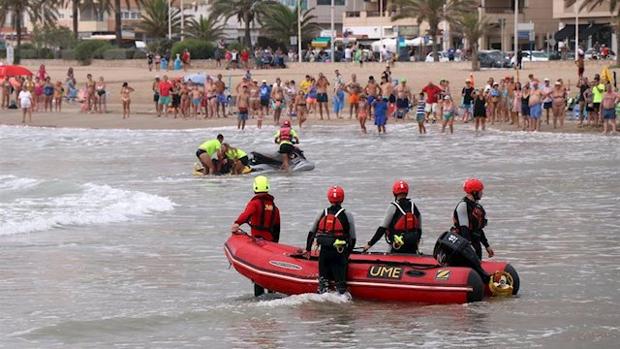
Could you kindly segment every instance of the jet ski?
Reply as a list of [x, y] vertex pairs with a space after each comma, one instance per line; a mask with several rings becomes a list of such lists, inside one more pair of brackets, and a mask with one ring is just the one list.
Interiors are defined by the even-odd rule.
[[[249, 165], [254, 173], [256, 171], [278, 170], [282, 167], [281, 154], [276, 151], [272, 153], [266, 153], [252, 152], [248, 155], [249, 159]], [[315, 166], [314, 163], [306, 159], [302, 150], [297, 147], [295, 147], [293, 152], [289, 156], [289, 168], [290, 172], [307, 171], [313, 170]]]
[[[279, 171], [282, 165], [281, 154], [277, 152], [269, 153], [250, 152], [248, 155], [249, 161], [249, 165], [243, 170], [243, 174], [266, 171]], [[294, 150], [289, 156], [289, 168], [290, 172], [307, 171], [313, 170], [315, 166], [314, 163], [306, 159], [302, 150], [296, 147]], [[203, 172], [204, 168], [200, 162], [195, 162], [192, 173], [195, 176], [204, 176]], [[222, 168], [219, 175], [230, 173], [230, 166], [225, 164]]]

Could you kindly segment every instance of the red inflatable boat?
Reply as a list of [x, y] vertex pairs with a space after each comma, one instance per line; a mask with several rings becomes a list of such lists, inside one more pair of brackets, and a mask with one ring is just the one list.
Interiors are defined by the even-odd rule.
[[[441, 267], [432, 256], [376, 253], [353, 253], [350, 257], [349, 267], [347, 277], [349, 290], [353, 298], [380, 301], [415, 302], [438, 304], [451, 303], [462, 303], [478, 301], [491, 294], [488, 285], [484, 285], [479, 275], [468, 267]], [[309, 260], [298, 253], [299, 249], [295, 247], [254, 238], [245, 234], [232, 234], [225, 244], [224, 249], [229, 261], [239, 273], [266, 289], [289, 295], [317, 292], [318, 264], [315, 254]], [[504, 262], [492, 262], [484, 261], [481, 266], [490, 274], [503, 270], [514, 278], [513, 294], [518, 293], [519, 283], [518, 275], [512, 266]]]

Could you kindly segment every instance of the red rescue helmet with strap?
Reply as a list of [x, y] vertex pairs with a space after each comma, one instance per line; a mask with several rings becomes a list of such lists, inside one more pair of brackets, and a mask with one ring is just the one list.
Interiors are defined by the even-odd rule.
[[344, 200], [344, 191], [342, 187], [338, 186], [333, 186], [328, 189], [327, 195], [328, 201], [332, 204], [339, 204], [343, 202]]
[[407, 182], [402, 180], [398, 180], [394, 182], [392, 190], [394, 195], [404, 194], [408, 194], [409, 192], [409, 186]]
[[476, 178], [470, 178], [466, 180], [465, 181], [463, 185], [463, 190], [468, 194], [478, 193], [482, 191], [484, 188], [483, 182]]
[[291, 127], [291, 124], [289, 120], [284, 120], [282, 124], [283, 127]]

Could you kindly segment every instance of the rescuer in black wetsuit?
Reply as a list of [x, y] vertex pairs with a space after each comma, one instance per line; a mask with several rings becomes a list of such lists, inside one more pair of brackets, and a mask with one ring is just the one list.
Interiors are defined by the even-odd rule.
[[383, 222], [376, 231], [374, 235], [363, 248], [365, 252], [371, 247], [384, 235], [388, 243], [391, 247], [391, 253], [408, 253], [413, 254], [418, 253], [418, 245], [422, 234], [421, 225], [421, 216], [416, 206], [407, 196], [409, 192], [409, 184], [401, 179], [394, 182], [392, 189], [395, 200], [389, 205], [385, 216]]
[[471, 243], [475, 250], [478, 258], [482, 259], [482, 251], [481, 244], [484, 245], [489, 257], [493, 257], [494, 251], [490, 246], [483, 229], [487, 224], [486, 213], [479, 201], [482, 197], [484, 186], [480, 180], [474, 178], [466, 180], [463, 186], [466, 195], [457, 205], [453, 213], [453, 220], [454, 224], [453, 231], [466, 239]]
[[341, 206], [344, 199], [344, 190], [338, 186], [333, 186], [328, 190], [327, 197], [331, 205], [320, 213], [317, 217], [308, 235], [307, 240], [306, 251], [310, 252], [313, 242], [316, 238], [317, 244], [320, 245], [319, 264], [319, 278], [318, 293], [324, 293], [328, 291], [329, 287], [329, 282], [333, 281], [337, 290], [341, 295], [347, 293], [346, 277], [348, 265], [348, 258], [355, 245], [356, 239], [353, 217], [350, 213], [345, 211]]

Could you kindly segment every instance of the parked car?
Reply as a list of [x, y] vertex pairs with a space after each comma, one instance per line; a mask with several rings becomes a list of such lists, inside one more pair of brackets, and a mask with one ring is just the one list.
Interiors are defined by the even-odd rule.
[[[523, 62], [530, 62], [549, 61], [550, 57], [545, 51], [524, 51], [526, 50], [522, 51], [523, 58]], [[515, 58], [514, 54], [510, 60], [511, 66], [515, 66], [516, 64], [516, 56]], [[530, 57], [530, 52], [531, 52], [531, 60]]]
[[[556, 51], [552, 51], [549, 56], [549, 60], [561, 60], [562, 58], [561, 52]], [[566, 54], [566, 60], [573, 61], [575, 60], [575, 52], [573, 51], [568, 51]]]
[[[449, 62], [449, 59], [448, 52], [442, 51], [444, 52], [438, 52], [439, 60], [439, 62]], [[425, 62], [434, 62], [433, 52], [431, 52], [425, 57]], [[454, 60], [455, 62], [459, 62], [461, 61], [460, 57], [459, 57], [455, 54]]]
[[[593, 48], [587, 49], [584, 54], [584, 58], [587, 60], [594, 60], [601, 59], [600, 53], [595, 50]], [[608, 54], [607, 59], [611, 60], [615, 60], [616, 56], [615, 52], [610, 49], [609, 52], [609, 56]]]
[[489, 68], [509, 68], [511, 65], [510, 61], [505, 54], [498, 50], [491, 50], [487, 51], [478, 51], [478, 58], [480, 63], [480, 67]]

